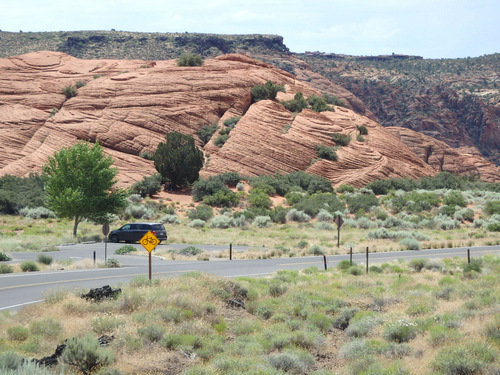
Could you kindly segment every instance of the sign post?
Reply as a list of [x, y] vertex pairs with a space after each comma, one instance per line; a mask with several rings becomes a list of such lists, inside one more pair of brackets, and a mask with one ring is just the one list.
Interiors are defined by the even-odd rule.
[[104, 223], [102, 227], [102, 232], [104, 236], [105, 248], [105, 263], [107, 260], [107, 237], [109, 233], [110, 229], [109, 223]]
[[337, 246], [339, 249], [340, 245], [340, 229], [344, 221], [343, 220], [341, 215], [339, 215], [335, 218], [335, 222], [338, 228], [338, 237]]
[[160, 242], [154, 234], [150, 231], [149, 231], [140, 239], [140, 243], [149, 253], [149, 280], [153, 279], [152, 278], [152, 266], [151, 253], [159, 243]]

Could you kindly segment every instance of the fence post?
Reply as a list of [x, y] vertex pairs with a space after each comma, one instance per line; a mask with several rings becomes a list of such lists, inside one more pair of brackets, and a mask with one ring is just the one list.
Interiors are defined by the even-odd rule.
[[230, 243], [229, 252], [229, 259], [232, 260], [232, 243]]
[[472, 263], [471, 262], [470, 253], [470, 249], [467, 249], [467, 252], [468, 264]]
[[94, 251], [93, 253], [93, 257], [94, 267], [96, 263], [96, 251]]
[[368, 273], [369, 269], [369, 249], [370, 248], [366, 247], [366, 273]]
[[352, 266], [352, 262], [353, 252], [352, 247], [350, 247], [350, 266]]
[[325, 272], [327, 269], [327, 260], [326, 255], [323, 255], [324, 265]]

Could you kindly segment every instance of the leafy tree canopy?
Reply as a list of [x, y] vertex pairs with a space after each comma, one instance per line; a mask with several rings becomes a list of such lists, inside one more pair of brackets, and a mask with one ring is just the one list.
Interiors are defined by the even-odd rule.
[[41, 177], [36, 174], [30, 174], [29, 177], [20, 177], [9, 175], [7, 175], [0, 177], [0, 212], [6, 214], [17, 214], [19, 210], [25, 207], [33, 208], [44, 206], [43, 197], [44, 197], [43, 184]]
[[182, 134], [175, 132], [171, 132], [166, 134], [166, 143], [159, 143], [153, 158], [155, 167], [165, 180], [169, 182], [169, 186], [172, 191], [181, 188], [186, 187], [198, 180], [199, 176], [199, 172], [203, 166], [204, 162], [204, 157], [203, 152], [196, 147], [192, 136]]
[[71, 147], [62, 149], [49, 158], [43, 169], [42, 177], [44, 182], [46, 195], [46, 205], [60, 217], [74, 219], [73, 235], [77, 236], [77, 228], [80, 221], [85, 218], [100, 222], [106, 222], [108, 215], [116, 213], [125, 206], [125, 199], [126, 195], [124, 191], [115, 187], [116, 182], [117, 169], [111, 167], [113, 162], [110, 156], [104, 156], [102, 147], [97, 143], [93, 145], [85, 142], [81, 142]]

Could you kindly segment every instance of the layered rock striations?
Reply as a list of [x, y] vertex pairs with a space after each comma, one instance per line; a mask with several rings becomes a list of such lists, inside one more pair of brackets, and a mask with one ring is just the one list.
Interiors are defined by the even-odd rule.
[[[269, 80], [285, 85], [286, 93], [279, 93], [278, 100], [289, 100], [299, 91], [306, 97], [320, 92], [286, 72], [243, 55], [224, 55], [204, 62], [202, 67], [178, 67], [175, 60], [157, 61], [127, 60], [81, 60], [62, 53], [47, 51], [0, 59], [0, 174], [27, 175], [32, 172], [39, 173], [47, 158], [62, 147], [70, 146], [81, 140], [100, 143], [108, 154], [112, 155], [119, 172], [118, 179], [124, 187], [156, 172], [153, 162], [143, 156], [154, 152], [158, 143], [164, 141], [166, 133], [174, 131], [192, 135], [205, 154], [207, 161], [201, 175], [206, 176], [233, 171], [250, 176], [262, 174], [286, 173], [302, 170], [326, 177], [336, 186], [346, 183], [360, 186], [377, 179], [392, 177], [418, 177], [431, 175], [440, 169], [428, 163], [391, 131], [347, 108], [335, 107], [335, 111], [318, 113], [307, 109], [298, 114], [292, 114], [277, 102], [268, 100], [252, 103], [251, 88]], [[225, 120], [237, 116], [241, 118], [221, 148], [213, 144], [218, 133], [204, 146], [197, 136], [197, 130], [216, 122], [221, 130]], [[319, 160], [315, 150], [318, 145], [336, 146], [330, 135], [335, 132], [352, 135], [350, 144], [337, 150], [338, 161]], [[76, 96], [68, 98], [62, 91], [69, 86], [76, 86]], [[365, 125], [369, 131], [363, 140], [358, 137], [358, 125]]]

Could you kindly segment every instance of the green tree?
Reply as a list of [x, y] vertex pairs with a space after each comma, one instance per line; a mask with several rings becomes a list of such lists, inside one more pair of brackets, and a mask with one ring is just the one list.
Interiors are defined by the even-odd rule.
[[203, 166], [204, 162], [204, 157], [203, 152], [196, 147], [192, 136], [182, 134], [175, 132], [171, 132], [166, 134], [166, 142], [159, 144], [153, 158], [155, 167], [162, 177], [170, 183], [170, 190], [186, 187], [199, 179], [199, 172]]
[[104, 156], [102, 147], [97, 143], [93, 146], [85, 142], [81, 142], [71, 147], [63, 148], [50, 157], [44, 166], [42, 176], [44, 183], [47, 207], [53, 210], [60, 217], [74, 219], [73, 236], [77, 235], [78, 224], [85, 218], [100, 222], [105, 222], [109, 214], [117, 213], [125, 204], [126, 195], [124, 191], [115, 187], [116, 182], [117, 169], [111, 167], [113, 162], [111, 156]]

